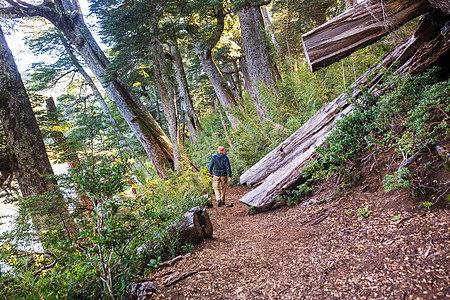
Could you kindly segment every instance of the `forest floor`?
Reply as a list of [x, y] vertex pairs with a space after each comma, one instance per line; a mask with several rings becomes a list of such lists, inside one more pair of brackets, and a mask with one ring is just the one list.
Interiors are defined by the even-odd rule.
[[[286, 206], [263, 213], [253, 214], [238, 200], [250, 189], [244, 186], [234, 186], [229, 189], [227, 204], [234, 203], [233, 207], [218, 207], [208, 208], [214, 230], [213, 237], [194, 247], [192, 254], [170, 267], [160, 268], [149, 278], [159, 286], [152, 299], [450, 299], [449, 204], [445, 198], [430, 209], [423, 208], [422, 200], [414, 198], [408, 191], [384, 192], [381, 180], [373, 177], [355, 183], [350, 192], [336, 194], [335, 189], [322, 186], [310, 197], [321, 201], [307, 206]], [[168, 286], [163, 282], [177, 272], [187, 276]], [[358, 212], [367, 212], [367, 217], [358, 216]], [[435, 176], [449, 175], [448, 171]]]

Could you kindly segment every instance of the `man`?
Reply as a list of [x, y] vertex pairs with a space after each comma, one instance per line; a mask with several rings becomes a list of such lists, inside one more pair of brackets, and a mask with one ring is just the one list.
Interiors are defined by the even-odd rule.
[[228, 184], [232, 176], [230, 163], [228, 157], [224, 154], [226, 149], [222, 146], [219, 146], [217, 150], [218, 154], [213, 157], [209, 165], [208, 170], [209, 174], [213, 176], [213, 188], [215, 193], [216, 199], [218, 202], [218, 208], [225, 204], [225, 195]]

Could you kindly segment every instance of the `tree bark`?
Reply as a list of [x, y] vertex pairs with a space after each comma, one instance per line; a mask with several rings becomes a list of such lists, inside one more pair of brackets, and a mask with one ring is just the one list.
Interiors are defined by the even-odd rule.
[[112, 78], [107, 76], [106, 69], [110, 62], [107, 58], [94, 39], [91, 33], [85, 24], [77, 0], [70, 1], [66, 0], [45, 1], [40, 5], [33, 5], [20, 1], [8, 0], [8, 3], [13, 6], [0, 8], [0, 12], [4, 17], [15, 18], [39, 16], [49, 20], [54, 26], [58, 28], [77, 50], [83, 58], [96, 77], [102, 84], [135, 135], [142, 144], [153, 164], [158, 176], [163, 177], [168, 176], [168, 170], [172, 169], [173, 155], [173, 150], [172, 145], [163, 131], [130, 88], [123, 80], [116, 76]]
[[284, 54], [273, 30], [272, 24], [270, 16], [266, 7], [262, 6], [261, 9], [262, 14], [266, 25], [266, 28], [268, 28], [271, 38], [272, 42], [276, 49], [278, 53], [282, 56], [284, 56]]
[[315, 71], [327, 66], [347, 56], [355, 51], [373, 43], [397, 28], [401, 25], [430, 10], [430, 6], [426, 0], [368, 0], [350, 9], [338, 16], [302, 36], [302, 40], [305, 56], [307, 60], [311, 71]]
[[184, 118], [189, 133], [189, 137], [192, 143], [196, 143], [199, 136], [198, 132], [202, 130], [201, 125], [195, 112], [191, 95], [189, 89], [184, 67], [182, 60], [181, 54], [179, 49], [177, 40], [171, 40], [170, 51], [173, 59], [172, 61], [174, 68], [179, 91], [181, 99], [181, 107], [184, 113]]
[[[300, 183], [303, 179], [300, 173], [301, 168], [314, 156], [316, 147], [322, 144], [327, 135], [331, 132], [332, 125], [345, 114], [352, 112], [352, 107], [347, 101], [347, 94], [343, 93], [336, 99], [322, 107], [312, 118], [281, 144], [262, 159], [240, 177], [240, 183], [250, 185], [260, 185], [242, 197], [240, 201], [261, 211], [269, 209], [276, 203], [276, 197], [280, 195], [293, 186]], [[440, 36], [448, 45], [448, 37], [442, 37], [440, 31], [450, 17], [438, 11], [434, 11], [421, 17], [417, 30], [410, 38], [383, 58], [382, 62], [369, 70], [359, 78], [353, 85], [353, 96], [356, 97], [359, 93], [359, 86], [373, 87], [383, 79], [381, 69], [397, 67], [399, 72], [405, 72], [409, 70], [411, 59], [418, 51]], [[437, 58], [432, 60], [426, 60], [420, 65], [420, 69], [426, 68], [443, 56], [448, 55], [448, 51]]]
[[45, 195], [47, 196], [30, 200], [30, 213], [37, 233], [45, 240], [42, 235], [48, 229], [63, 224], [67, 235], [73, 235], [76, 231], [76, 226], [69, 213], [68, 208], [61, 194], [58, 190], [56, 179], [52, 177], [53, 170], [46, 151], [41, 132], [39, 128], [27, 94], [13, 57], [0, 27], [0, 118], [3, 126], [14, 163], [14, 170], [23, 197]]
[[264, 120], [267, 116], [268, 112], [264, 100], [263, 94], [269, 92], [275, 94], [278, 92], [276, 81], [276, 65], [270, 53], [270, 48], [267, 43], [264, 31], [264, 23], [262, 14], [259, 6], [244, 6], [238, 13], [241, 30], [242, 40], [250, 82], [250, 93], [256, 108], [260, 120]]
[[180, 171], [180, 167], [181, 157], [180, 152], [181, 144], [177, 110], [176, 105], [176, 97], [175, 88], [168, 72], [164, 52], [161, 44], [157, 36], [157, 29], [154, 29], [150, 44], [153, 59], [154, 73], [158, 90], [162, 103], [163, 108], [169, 131], [170, 136], [172, 140], [174, 159], [174, 167], [176, 171]]
[[223, 4], [217, 5], [215, 15], [217, 19], [215, 29], [209, 38], [201, 37], [197, 25], [192, 25], [187, 27], [191, 41], [194, 46], [195, 51], [212, 85], [220, 104], [225, 108], [227, 117], [233, 128], [237, 128], [239, 121], [237, 117], [232, 112], [233, 109], [241, 109], [241, 108], [231, 89], [228, 85], [226, 80], [215, 63], [212, 57], [212, 51], [219, 41], [224, 29], [224, 24], [225, 16]]
[[211, 49], [202, 50], [200, 44], [201, 43], [193, 42], [195, 50], [210, 81], [213, 87], [220, 104], [224, 107], [227, 117], [231, 124], [232, 128], [237, 128], [239, 121], [237, 117], [233, 114], [232, 110], [235, 109], [240, 109], [240, 108], [236, 99], [233, 92], [222, 74], [217, 67], [212, 57]]

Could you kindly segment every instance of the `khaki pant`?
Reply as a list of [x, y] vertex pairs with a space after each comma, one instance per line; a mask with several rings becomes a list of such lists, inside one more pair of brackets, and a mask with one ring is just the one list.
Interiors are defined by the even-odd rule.
[[221, 200], [224, 204], [225, 202], [225, 198], [226, 192], [228, 185], [228, 177], [226, 176], [214, 176], [213, 179], [213, 187], [215, 194], [216, 200], [219, 201]]

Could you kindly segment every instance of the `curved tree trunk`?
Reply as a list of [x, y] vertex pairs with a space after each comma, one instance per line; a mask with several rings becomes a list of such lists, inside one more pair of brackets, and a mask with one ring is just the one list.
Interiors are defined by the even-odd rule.
[[223, 2], [217, 6], [214, 13], [217, 19], [215, 28], [210, 37], [203, 39], [199, 33], [199, 29], [197, 25], [188, 26], [189, 35], [197, 55], [213, 87], [219, 102], [225, 109], [227, 117], [233, 128], [237, 128], [238, 124], [240, 123], [238, 119], [231, 110], [236, 109], [241, 109], [240, 103], [239, 103], [230, 87], [228, 85], [227, 81], [216, 65], [212, 57], [212, 51], [219, 41], [224, 29], [225, 14], [223, 6]]
[[164, 177], [168, 174], [168, 170], [172, 168], [173, 156], [173, 150], [172, 145], [163, 131], [144, 106], [126, 83], [118, 77], [108, 77], [106, 73], [106, 68], [110, 63], [106, 56], [96, 42], [91, 33], [85, 24], [77, 0], [72, 1], [64, 0], [45, 1], [40, 5], [34, 5], [26, 3], [22, 1], [11, 1], [7, 2], [15, 6], [0, 8], [0, 13], [5, 17], [14, 18], [40, 16], [50, 21], [54, 26], [58, 28], [77, 50], [83, 58], [96, 77], [103, 85], [107, 93], [116, 105], [118, 109], [146, 151], [154, 166], [157, 173], [160, 177]]
[[232, 109], [238, 109], [240, 108], [236, 99], [233, 92], [229, 86], [227, 82], [215, 63], [212, 58], [211, 50], [202, 50], [200, 44], [194, 41], [194, 46], [195, 50], [210, 81], [213, 87], [218, 99], [220, 104], [224, 107], [227, 117], [230, 122], [232, 127], [235, 128], [238, 126], [239, 122], [238, 118], [229, 110]]
[[266, 40], [264, 29], [264, 20], [259, 6], [245, 7], [238, 12], [240, 27], [241, 25], [242, 42], [245, 54], [245, 57], [250, 80], [250, 92], [260, 120], [264, 120], [268, 114], [266, 105], [264, 103], [263, 94], [267, 93], [266, 89], [273, 94], [277, 94], [277, 69], [274, 61], [270, 53], [270, 48]]
[[76, 230], [75, 222], [71, 218], [66, 204], [61, 194], [58, 190], [56, 180], [51, 177], [53, 170], [48, 157], [40, 130], [19, 72], [0, 28], [0, 117], [7, 139], [8, 144], [15, 164], [14, 169], [23, 197], [44, 195], [50, 193], [44, 197], [33, 199], [30, 203], [30, 213], [37, 232], [42, 237], [43, 232], [53, 227], [63, 224], [68, 235], [74, 234]]
[[191, 94], [190, 94], [182, 59], [177, 40], [176, 39], [171, 41], [170, 49], [171, 55], [173, 60], [172, 61], [175, 72], [176, 78], [181, 99], [181, 107], [184, 113], [184, 117], [187, 127], [189, 133], [189, 137], [192, 143], [196, 143], [199, 137], [198, 132], [202, 130], [200, 123], [194, 109]]

